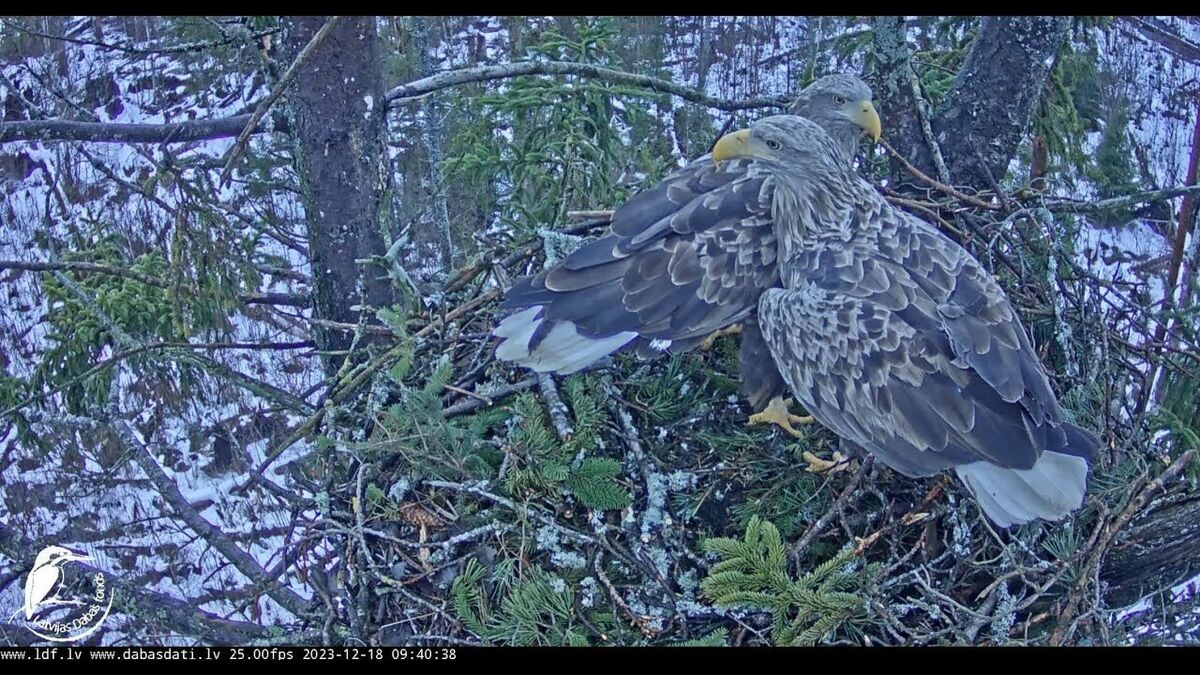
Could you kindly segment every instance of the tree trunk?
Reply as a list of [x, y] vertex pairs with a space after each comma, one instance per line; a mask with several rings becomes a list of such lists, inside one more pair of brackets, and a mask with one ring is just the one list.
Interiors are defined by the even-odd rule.
[[[873, 19], [872, 26], [874, 71], [870, 79], [879, 108], [887, 141], [910, 162], [915, 164], [918, 160], [917, 153], [923, 149], [928, 156], [928, 146], [923, 137], [913, 86], [917, 76], [910, 65], [910, 49], [906, 41], [907, 25], [903, 16], [880, 16]], [[911, 180], [899, 160], [891, 156], [891, 174], [904, 180]]]
[[[384, 164], [385, 107], [381, 52], [374, 18], [344, 17], [301, 67], [291, 100], [294, 119], [295, 157], [306, 214], [316, 318], [355, 324], [359, 319], [358, 305], [382, 307], [391, 303], [394, 293], [380, 271], [355, 261], [385, 253], [380, 220], [385, 183]], [[291, 17], [288, 26], [288, 46], [293, 57], [325, 23], [325, 17]], [[314, 338], [322, 350], [347, 349], [353, 336], [342, 332], [317, 330]], [[327, 368], [336, 369], [342, 361], [341, 357], [327, 359]]]
[[[917, 76], [910, 65], [905, 22], [902, 17], [877, 17], [873, 23], [874, 84], [888, 141], [915, 166], [928, 175], [949, 180], [955, 184], [987, 189], [1001, 181], [1031, 120], [1054, 59], [1070, 29], [1069, 17], [985, 17], [966, 59], [943, 103], [929, 116], [920, 112], [928, 105], [913, 92]], [[921, 117], [936, 141], [944, 166], [935, 161]], [[897, 162], [893, 161], [894, 174], [903, 175]]]
[[[950, 177], [954, 183], [985, 189], [1001, 181], [1022, 137], [1027, 129], [1059, 49], [1067, 37], [1071, 22], [1069, 17], [987, 17], [982, 20], [978, 34], [944, 102], [936, 111], [932, 126]], [[935, 170], [927, 148], [923, 148], [918, 168]]]
[[1100, 579], [1107, 584], [1105, 598], [1109, 606], [1126, 606], [1153, 592], [1181, 582], [1200, 574], [1200, 498], [1195, 495], [1185, 495], [1173, 499], [1161, 501], [1152, 505], [1143, 516], [1132, 522], [1118, 538], [1106, 556], [1101, 568]]

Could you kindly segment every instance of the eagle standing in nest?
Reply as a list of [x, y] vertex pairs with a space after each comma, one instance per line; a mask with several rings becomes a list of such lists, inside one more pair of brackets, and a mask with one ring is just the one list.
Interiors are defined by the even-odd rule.
[[[764, 411], [751, 417], [751, 423], [771, 422], [798, 436], [793, 424], [812, 419], [789, 414], [782, 396], [787, 388], [773, 364], [754, 318], [760, 293], [779, 284], [777, 222], [782, 209], [794, 208], [786, 178], [777, 168], [795, 159], [781, 144], [763, 149], [767, 158], [734, 158], [737, 133], [720, 140], [712, 153], [699, 158], [650, 189], [635, 196], [614, 212], [608, 234], [578, 249], [553, 269], [518, 281], [508, 292], [502, 308], [519, 310], [503, 320], [493, 333], [502, 339], [495, 355], [539, 372], [566, 374], [578, 371], [619, 350], [635, 350], [642, 358], [680, 352], [709, 343], [720, 334], [742, 331], [741, 362], [742, 387], [754, 409]], [[881, 129], [869, 86], [856, 77], [837, 73], [815, 81], [798, 95], [788, 112], [812, 120], [838, 144], [837, 160], [849, 170], [862, 135], [878, 139]]]
[[783, 116], [763, 119], [737, 139], [732, 158], [764, 158], [775, 144], [785, 144], [794, 155], [786, 167], [789, 205], [779, 209], [775, 222], [782, 287], [766, 289], [758, 302], [758, 322], [774, 363], [794, 395], [819, 422], [836, 433], [854, 452], [865, 452], [909, 477], [928, 476], [952, 466], [990, 519], [1003, 528], [1035, 519], [1058, 520], [1082, 505], [1089, 463], [1097, 447], [1096, 439], [1067, 420], [1017, 314], [998, 282], [971, 254], [929, 224], [888, 204], [871, 186], [846, 166], [840, 146], [818, 127], [801, 118]]

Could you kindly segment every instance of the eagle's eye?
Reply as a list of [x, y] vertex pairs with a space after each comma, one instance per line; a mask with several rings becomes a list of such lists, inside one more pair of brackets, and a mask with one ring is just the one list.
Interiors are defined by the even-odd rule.
[[841, 105], [846, 103], [846, 99], [845, 98], [841, 96], [835, 95], [833, 98], [835, 104]]
[[767, 147], [772, 150], [778, 150], [781, 148], [781, 144], [777, 140], [771, 139], [766, 141]]

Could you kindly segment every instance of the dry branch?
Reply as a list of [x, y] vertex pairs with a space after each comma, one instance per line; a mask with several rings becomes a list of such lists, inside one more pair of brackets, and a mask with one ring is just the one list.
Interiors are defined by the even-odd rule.
[[727, 111], [766, 108], [785, 108], [791, 100], [785, 97], [734, 100], [712, 97], [698, 90], [663, 79], [582, 63], [551, 61], [527, 61], [521, 62], [465, 68], [442, 72], [398, 86], [388, 91], [386, 97], [390, 106], [406, 103], [439, 90], [464, 84], [531, 75], [574, 75], [588, 77], [612, 83], [639, 87], [673, 95], [710, 108]]
[[[81, 261], [62, 261], [56, 262], [0, 260], [0, 272], [7, 270], [22, 271], [67, 271], [87, 273], [102, 273], [132, 279], [159, 288], [169, 288], [167, 282], [123, 268]], [[310, 303], [310, 297], [306, 294], [280, 293], [239, 293], [238, 298], [246, 304], [263, 304], [302, 307], [307, 307]]]

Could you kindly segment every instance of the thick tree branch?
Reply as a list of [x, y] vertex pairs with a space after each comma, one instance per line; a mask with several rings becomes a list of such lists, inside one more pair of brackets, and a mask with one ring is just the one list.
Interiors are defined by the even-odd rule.
[[287, 306], [304, 308], [309, 306], [311, 298], [306, 294], [301, 294], [272, 292], [270, 293], [244, 293], [238, 294], [238, 298], [246, 304], [260, 304], [280, 306]]
[[1124, 23], [1131, 25], [1146, 38], [1171, 52], [1180, 58], [1195, 64], [1200, 64], [1200, 46], [1187, 40], [1179, 35], [1163, 22], [1151, 17], [1119, 16], [1118, 19]]
[[[66, 120], [47, 120], [0, 122], [0, 143], [19, 141], [77, 141], [132, 144], [146, 143], [153, 144], [165, 144], [186, 143], [233, 137], [239, 134], [251, 119], [251, 114], [245, 114], [210, 120], [199, 120], [162, 124], [137, 124], [82, 122]], [[259, 126], [255, 132], [266, 130]]]
[[0, 272], [8, 270], [45, 272], [50, 271], [64, 271], [102, 273], [132, 279], [148, 285], [162, 288], [166, 285], [160, 280], [127, 269], [94, 263], [77, 261], [60, 262], [22, 261], [0, 260]]
[[1065, 200], [1046, 200], [1045, 205], [1050, 211], [1080, 214], [1098, 214], [1114, 210], [1127, 208], [1133, 205], [1164, 201], [1181, 196], [1200, 194], [1200, 185], [1189, 185], [1180, 187], [1146, 191], [1099, 201], [1092, 202]]
[[[39, 261], [22, 261], [0, 260], [0, 272], [7, 270], [44, 272], [51, 271], [64, 271], [107, 274], [132, 279], [159, 288], [168, 288], [167, 284], [161, 280], [126, 269], [112, 266], [80, 261], [51, 262]], [[307, 307], [310, 303], [310, 297], [306, 294], [279, 293], [242, 293], [238, 295], [239, 299], [246, 304], [263, 304], [299, 307]]]
[[435, 74], [394, 88], [387, 92], [386, 99], [390, 106], [407, 103], [418, 97], [443, 89], [464, 84], [531, 75], [579, 75], [618, 84], [630, 85], [670, 94], [711, 108], [728, 111], [764, 108], [784, 108], [792, 101], [787, 97], [734, 100], [711, 97], [698, 90], [666, 80], [583, 63], [544, 61], [520, 62], [458, 69]]
[[[587, 64], [548, 61], [544, 62], [523, 62], [466, 68], [442, 72], [398, 86], [387, 92], [385, 102], [388, 106], [401, 105], [436, 91], [464, 84], [531, 75], [577, 75], [667, 93], [710, 108], [728, 111], [769, 108], [784, 109], [791, 100], [787, 97], [735, 100], [712, 97], [698, 90], [661, 79]], [[247, 130], [255, 115], [243, 114], [218, 119], [159, 124], [94, 123], [59, 120], [0, 122], [0, 143], [19, 141], [77, 141], [137, 144], [174, 144], [251, 135], [269, 130], [259, 122]], [[273, 130], [286, 131], [282, 119], [274, 119]]]

